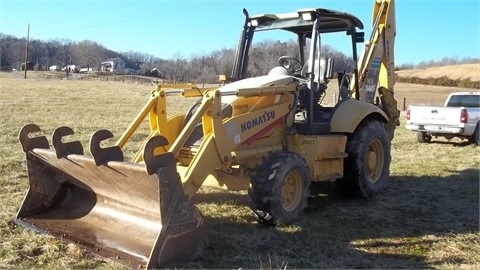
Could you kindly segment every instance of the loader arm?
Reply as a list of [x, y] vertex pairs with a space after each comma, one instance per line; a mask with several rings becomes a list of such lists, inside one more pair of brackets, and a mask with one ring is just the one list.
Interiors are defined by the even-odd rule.
[[[198, 122], [201, 120], [204, 134], [204, 138], [199, 148], [197, 153], [190, 164], [186, 167], [178, 166], [177, 167], [181, 177], [185, 194], [190, 198], [195, 194], [202, 185], [209, 174], [216, 169], [221, 169], [223, 164], [230, 164], [235, 161], [238, 154], [243, 154], [243, 158], [250, 158], [260, 154], [261, 150], [259, 149], [248, 154], [235, 152], [235, 150], [240, 144], [248, 143], [252, 139], [284, 123], [285, 116], [289, 114], [291, 110], [291, 103], [287, 102], [280, 103], [272, 106], [267, 109], [261, 109], [224, 119], [221, 112], [222, 96], [235, 96], [240, 97], [265, 96], [269, 95], [280, 96], [295, 92], [295, 84], [290, 85], [240, 89], [229, 92], [221, 92], [219, 89], [206, 92], [200, 106], [171, 146], [169, 151], [177, 156], [181, 148], [184, 144]], [[265, 151], [275, 149], [267, 147]]]
[[[353, 79], [350, 88], [350, 93], [355, 95], [357, 99], [371, 103], [377, 103], [375, 99], [378, 89], [382, 109], [388, 116], [390, 120], [386, 127], [392, 139], [395, 127], [398, 126], [398, 120], [400, 112], [397, 108], [397, 103], [394, 97], [395, 71], [394, 68], [394, 45], [396, 33], [395, 13], [394, 0], [377, 0], [374, 4], [372, 19], [372, 32], [370, 38], [365, 44], [363, 51], [358, 62], [359, 80]], [[357, 80], [359, 92], [355, 92]]]
[[150, 133], [144, 142], [144, 144], [138, 150], [132, 160], [132, 162], [138, 163], [143, 161], [143, 156], [145, 145], [149, 139], [155, 136], [164, 136], [170, 144], [164, 146], [164, 152], [168, 151], [172, 143], [176, 138], [181, 129], [184, 121], [185, 115], [181, 114], [174, 115], [169, 117], [167, 113], [167, 97], [180, 95], [186, 97], [202, 97], [205, 92], [211, 88], [199, 88], [191, 84], [168, 84], [162, 85], [158, 84], [153, 92], [151, 93], [150, 98], [120, 137], [115, 145], [123, 149], [131, 138], [139, 129], [142, 122], [148, 117], [150, 125]]

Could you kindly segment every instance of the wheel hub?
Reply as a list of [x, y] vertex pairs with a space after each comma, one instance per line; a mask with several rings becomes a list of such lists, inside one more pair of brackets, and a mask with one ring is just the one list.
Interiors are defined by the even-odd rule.
[[288, 173], [282, 186], [282, 203], [283, 207], [286, 211], [290, 211], [296, 208], [301, 200], [302, 190], [302, 179], [300, 174], [296, 171], [292, 171]]
[[375, 152], [371, 151], [369, 151], [367, 159], [367, 162], [368, 170], [370, 170], [374, 169], [377, 162], [377, 157]]
[[379, 140], [375, 140], [370, 143], [365, 159], [366, 158], [365, 162], [366, 166], [366, 173], [369, 181], [373, 183], [378, 181], [381, 175], [382, 170], [384, 165], [384, 150], [382, 144]]

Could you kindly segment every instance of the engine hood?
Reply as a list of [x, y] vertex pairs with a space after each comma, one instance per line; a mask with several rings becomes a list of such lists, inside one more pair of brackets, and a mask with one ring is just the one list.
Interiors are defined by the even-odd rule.
[[280, 85], [285, 85], [293, 82], [295, 77], [288, 75], [265, 75], [263, 76], [249, 78], [241, 80], [222, 86], [219, 90], [223, 93], [229, 93], [238, 89], [245, 88], [251, 88], [271, 86]]

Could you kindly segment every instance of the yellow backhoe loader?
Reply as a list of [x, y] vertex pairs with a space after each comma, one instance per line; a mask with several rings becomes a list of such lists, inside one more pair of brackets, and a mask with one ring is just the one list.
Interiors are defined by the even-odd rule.
[[[373, 11], [373, 32], [361, 56], [357, 56], [356, 44], [364, 42], [363, 25], [359, 19], [347, 13], [320, 8], [299, 10], [291, 13], [251, 16], [244, 9], [245, 19], [229, 84], [210, 89], [200, 89], [193, 86], [157, 85], [146, 105], [114, 145], [107, 142], [115, 136], [108, 130], [98, 130], [90, 138], [90, 155], [86, 155], [80, 142], [68, 138], [75, 133], [68, 127], [60, 127], [53, 132], [51, 145], [36, 124], [27, 124], [19, 131], [19, 138], [26, 156], [30, 187], [15, 219], [16, 223], [31, 229], [72, 241], [99, 255], [116, 259], [130, 266], [153, 268], [169, 263], [188, 259], [200, 252], [206, 235], [206, 225], [201, 213], [192, 202], [192, 198], [202, 185], [216, 186], [232, 190], [248, 190], [252, 210], [258, 222], [268, 225], [295, 223], [303, 213], [312, 182], [334, 181], [340, 190], [346, 194], [366, 197], [382, 190], [389, 176], [390, 146], [399, 115], [393, 96], [395, 17], [393, 0], [375, 0]], [[298, 55], [279, 57], [279, 65], [263, 76], [248, 78], [249, 54], [255, 32], [279, 30], [293, 34], [298, 40]], [[334, 59], [324, 57], [321, 50], [321, 36], [339, 32], [350, 39], [353, 59], [357, 60], [352, 74], [338, 74], [338, 83], [328, 83], [334, 76]], [[123, 149], [144, 119], [149, 119], [151, 132], [131, 162], [124, 160]], [[169, 116], [166, 107], [169, 97], [176, 95], [201, 98], [187, 113]], [[328, 88], [338, 91], [338, 102], [329, 107], [319, 103]]]

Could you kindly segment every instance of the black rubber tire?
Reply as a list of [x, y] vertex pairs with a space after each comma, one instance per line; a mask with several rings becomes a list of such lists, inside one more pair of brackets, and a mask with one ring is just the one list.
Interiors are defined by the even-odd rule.
[[474, 133], [472, 135], [471, 140], [468, 140], [476, 146], [480, 146], [480, 122], [478, 123], [477, 123]]
[[417, 135], [417, 141], [420, 143], [430, 143], [432, 138], [433, 137], [425, 132], [419, 132], [418, 130]]
[[307, 200], [310, 194], [310, 188], [311, 180], [309, 176], [309, 170], [305, 160], [297, 153], [286, 151], [276, 151], [270, 153], [264, 157], [262, 161], [256, 168], [250, 179], [251, 183], [251, 187], [248, 192], [251, 203], [251, 207], [258, 222], [266, 225], [287, 224], [291, 224], [297, 221], [303, 213], [307, 204]]
[[348, 137], [346, 148], [348, 155], [344, 162], [344, 178], [337, 179], [335, 183], [340, 193], [352, 197], [369, 197], [381, 191], [384, 187], [389, 177], [389, 169], [391, 160], [390, 151], [391, 143], [388, 135], [382, 123], [376, 120], [367, 120], [359, 125], [353, 134]]

